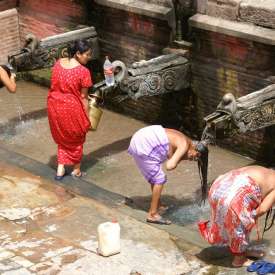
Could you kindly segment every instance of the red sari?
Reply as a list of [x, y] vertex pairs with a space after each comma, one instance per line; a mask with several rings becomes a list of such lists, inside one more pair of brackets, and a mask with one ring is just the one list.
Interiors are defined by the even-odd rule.
[[83, 145], [85, 141], [86, 135], [90, 127], [90, 122], [81, 99], [81, 89], [91, 87], [92, 83], [90, 71], [88, 69], [81, 65], [71, 69], [64, 69], [58, 60], [52, 69], [51, 86], [48, 96], [47, 102], [49, 123], [53, 139], [58, 146], [57, 158], [59, 164], [63, 164], [72, 165], [80, 163], [83, 153]]

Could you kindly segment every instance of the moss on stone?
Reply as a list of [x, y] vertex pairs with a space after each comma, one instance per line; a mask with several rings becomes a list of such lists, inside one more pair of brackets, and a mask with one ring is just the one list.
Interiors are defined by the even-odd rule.
[[34, 82], [43, 86], [49, 87], [50, 86], [51, 72], [51, 68], [46, 68], [44, 69], [36, 70], [28, 72], [20, 73], [20, 78], [24, 79], [25, 80]]

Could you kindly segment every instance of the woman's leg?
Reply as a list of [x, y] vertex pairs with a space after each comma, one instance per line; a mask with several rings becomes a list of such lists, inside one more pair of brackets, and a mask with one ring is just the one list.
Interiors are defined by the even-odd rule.
[[163, 185], [159, 185], [157, 184], [153, 185], [152, 183], [151, 187], [152, 193], [151, 203], [148, 215], [149, 220], [150, 219], [154, 219], [156, 215], [157, 216], [159, 215], [158, 210], [161, 193], [163, 189]]
[[65, 173], [65, 169], [64, 164], [62, 164], [58, 163], [57, 170], [57, 171], [56, 175], [59, 176], [63, 176]]
[[245, 229], [238, 219], [235, 219], [235, 222], [233, 230], [231, 232], [230, 248], [234, 256], [233, 258], [232, 265], [235, 267], [247, 266], [251, 264], [253, 262], [246, 257], [248, 257], [247, 253], [247, 249], [249, 245], [249, 236], [250, 232], [246, 230]]
[[248, 259], [245, 253], [244, 254], [240, 254], [238, 255], [232, 254], [234, 255], [232, 263], [232, 266], [236, 267], [249, 266], [253, 261]]
[[78, 163], [74, 165], [73, 168], [72, 175], [77, 176], [81, 176], [82, 174], [80, 167], [81, 169], [81, 163]]

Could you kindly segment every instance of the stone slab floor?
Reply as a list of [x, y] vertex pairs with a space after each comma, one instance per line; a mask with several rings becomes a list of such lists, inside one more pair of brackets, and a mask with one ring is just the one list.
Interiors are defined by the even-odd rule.
[[[118, 212], [102, 205], [99, 207], [97, 202], [79, 197], [66, 198], [62, 203], [61, 214], [47, 215], [44, 208], [56, 203], [60, 199], [53, 194], [41, 197], [30, 207], [32, 216], [33, 211], [40, 207], [43, 211], [28, 221], [36, 221], [29, 224], [30, 234], [24, 234], [24, 225], [9, 221], [5, 218], [1, 221], [5, 230], [1, 235], [8, 235], [1, 246], [5, 252], [13, 257], [2, 258], [5, 264], [8, 259], [20, 256], [32, 262], [32, 266], [43, 263], [47, 266], [48, 260], [54, 263], [49, 268], [59, 268], [64, 261], [67, 265], [57, 272], [67, 272], [71, 269], [80, 272], [70, 274], [107, 274], [109, 273], [85, 273], [82, 268], [89, 268], [93, 269], [95, 264], [105, 266], [106, 270], [112, 270], [113, 266], [123, 266], [116, 272], [111, 274], [125, 274], [135, 268], [135, 264], [129, 265], [124, 262], [123, 254], [107, 259], [97, 257], [95, 253], [95, 228], [98, 223], [111, 218], [114, 214], [123, 216], [121, 224], [133, 224], [125, 230], [122, 242], [125, 251], [133, 261], [142, 260], [140, 266], [147, 269], [136, 269], [143, 274], [180, 274], [176, 268], [184, 262], [185, 273], [194, 274], [199, 274], [200, 259], [204, 262], [206, 274], [245, 274], [244, 268], [238, 270], [230, 268], [230, 259], [227, 252], [221, 253], [211, 248], [201, 240], [196, 231], [195, 218], [188, 222], [182, 217], [193, 215], [196, 207], [190, 204], [199, 196], [199, 179], [196, 162], [187, 162], [180, 164], [176, 170], [168, 174], [168, 180], [163, 197], [164, 203], [172, 205], [174, 210], [168, 216], [179, 226], [163, 227], [154, 227], [138, 222], [130, 217], [139, 215], [144, 222], [145, 212], [139, 210], [147, 210], [150, 199], [150, 189], [135, 166], [134, 162], [127, 153], [127, 148], [131, 137], [134, 132], [145, 125], [145, 123], [105, 110], [101, 122], [97, 131], [88, 134], [85, 146], [85, 154], [83, 162], [83, 168], [87, 173], [85, 180], [95, 183], [101, 187], [129, 198], [129, 207], [121, 207]], [[21, 81], [18, 85], [18, 91], [16, 95], [7, 94], [2, 88], [0, 102], [0, 140], [2, 146], [54, 168], [56, 164], [56, 147], [52, 140], [46, 116], [46, 105], [47, 89], [34, 84]], [[234, 168], [255, 163], [252, 159], [247, 158], [217, 147], [211, 147], [210, 155], [209, 180], [213, 179], [218, 175]], [[266, 236], [264, 242], [259, 243], [267, 249], [267, 256], [275, 261], [274, 227]], [[165, 231], [182, 237], [182, 241], [176, 242], [185, 252], [185, 258], [169, 239], [168, 235]], [[33, 253], [28, 251], [33, 246], [31, 232], [37, 233], [34, 241], [43, 251], [35, 252], [35, 260], [31, 257]], [[194, 241], [199, 246], [186, 246], [184, 239]], [[60, 250], [62, 255], [68, 253], [65, 260], [58, 257]], [[24, 250], [17, 254], [13, 252], [13, 247]], [[149, 264], [150, 254], [156, 261]], [[75, 249], [80, 249], [81, 253], [70, 252]], [[47, 238], [54, 233], [55, 238], [59, 240]], [[46, 248], [57, 243], [57, 248]], [[142, 259], [142, 255], [148, 253], [148, 258]], [[26, 207], [27, 203], [23, 202], [19, 207]], [[140, 228], [148, 228], [143, 232], [139, 232]], [[153, 254], [149, 253], [150, 249], [156, 249]], [[28, 272], [39, 272], [29, 268]], [[8, 245], [12, 239], [15, 245]], [[26, 199], [31, 205], [33, 200]], [[49, 256], [58, 258], [49, 260]], [[79, 255], [84, 255], [81, 259], [77, 259]], [[165, 267], [172, 268], [166, 272]], [[196, 218], [200, 216], [200, 210], [198, 212]], [[46, 251], [54, 251], [48, 255]], [[18, 243], [15, 238], [21, 238]], [[15, 203], [11, 199], [8, 203]], [[135, 229], [137, 222], [139, 229]], [[141, 241], [140, 245], [134, 241]], [[168, 251], [173, 254], [164, 254]], [[82, 244], [87, 244], [86, 249]], [[156, 269], [150, 269], [153, 265]], [[21, 239], [28, 236], [26, 240]], [[125, 264], [127, 268], [123, 270]], [[138, 215], [132, 214], [138, 212]]]

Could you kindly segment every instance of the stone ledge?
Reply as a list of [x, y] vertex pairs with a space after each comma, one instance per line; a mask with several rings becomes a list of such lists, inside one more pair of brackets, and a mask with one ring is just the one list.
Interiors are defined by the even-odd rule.
[[264, 44], [275, 45], [275, 30], [269, 29], [254, 25], [245, 23], [235, 22], [219, 18], [212, 17], [207, 15], [197, 14], [189, 18], [189, 23], [191, 27], [219, 33], [231, 36], [249, 40], [257, 42]]
[[45, 47], [49, 47], [55, 45], [59, 43], [66, 43], [72, 41], [72, 36], [75, 40], [77, 39], [81, 39], [98, 37], [95, 29], [92, 25], [91, 27], [87, 27], [77, 30], [66, 32], [64, 33], [51, 36], [48, 37], [41, 40], [41, 46]]
[[245, 0], [247, 1], [242, 1], [240, 4], [239, 13], [239, 17], [242, 21], [249, 22], [253, 23], [257, 25], [271, 28], [275, 29], [275, 1], [273, 0], [267, 0], [263, 1], [255, 0]]
[[148, 3], [138, 0], [139, 1], [127, 0], [95, 0], [95, 1], [98, 5], [105, 6], [116, 9], [118, 9], [130, 12], [137, 14], [143, 15], [154, 18], [162, 20], [167, 21], [173, 12], [173, 9], [165, 6], [154, 4]]
[[16, 9], [14, 8], [12, 9], [11, 9], [0, 12], [0, 19], [2, 19], [8, 17], [14, 16], [18, 16], [18, 13]]

